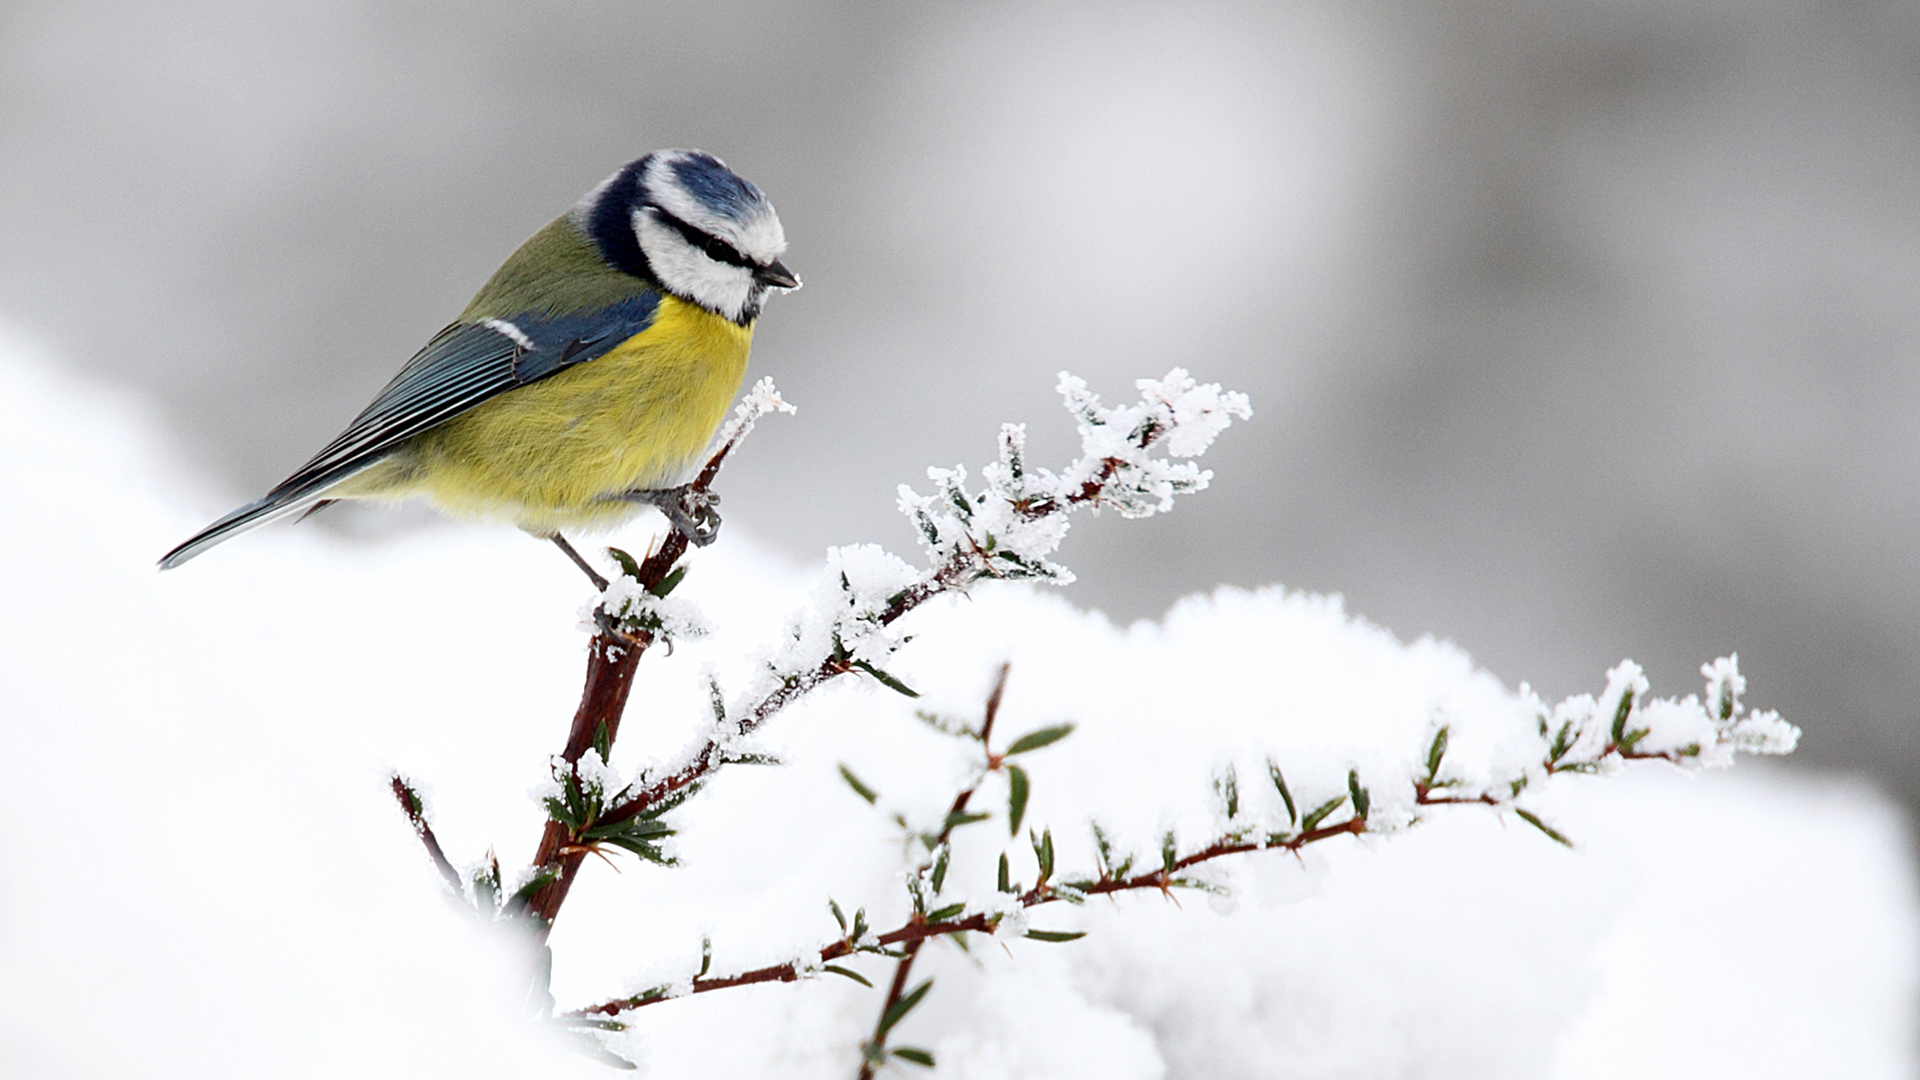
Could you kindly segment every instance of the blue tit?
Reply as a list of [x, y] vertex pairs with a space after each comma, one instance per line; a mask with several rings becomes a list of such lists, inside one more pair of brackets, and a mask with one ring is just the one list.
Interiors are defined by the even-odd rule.
[[652, 503], [697, 540], [709, 539], [717, 519], [692, 520], [668, 486], [683, 478], [709, 442], [744, 379], [753, 327], [770, 291], [798, 289], [800, 282], [779, 259], [788, 245], [773, 207], [758, 188], [703, 151], [663, 150], [630, 162], [522, 245], [491, 277], [457, 320], [433, 337], [335, 440], [266, 495], [222, 517], [166, 554], [159, 567], [172, 568], [246, 529], [343, 499], [395, 500], [421, 495], [449, 514], [504, 519], [571, 552], [560, 529], [611, 527]]

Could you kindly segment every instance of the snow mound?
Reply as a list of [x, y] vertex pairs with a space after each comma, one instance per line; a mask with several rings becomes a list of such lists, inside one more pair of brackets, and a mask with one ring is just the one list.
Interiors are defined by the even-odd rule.
[[[971, 953], [929, 945], [915, 971], [937, 985], [895, 1040], [933, 1050], [948, 1077], [1631, 1077], [1911, 1076], [1917, 911], [1901, 815], [1869, 788], [1753, 766], [1694, 777], [1648, 762], [1614, 776], [1538, 776], [1520, 801], [1578, 844], [1562, 848], [1504, 806], [1420, 807], [1401, 799], [1443, 724], [1455, 780], [1470, 787], [1532, 767], [1543, 703], [1498, 682], [1451, 644], [1399, 641], [1328, 599], [1268, 589], [1189, 598], [1159, 621], [1122, 628], [1035, 587], [1003, 585], [914, 613], [887, 670], [923, 697], [846, 679], [778, 717], [752, 740], [784, 765], [730, 768], [673, 817], [680, 868], [589, 865], [555, 928], [555, 993], [566, 1008], [692, 975], [708, 936], [717, 973], [798, 957], [839, 936], [826, 901], [890, 927], [906, 914], [902, 875], [921, 855], [894, 821], [937, 822], [973, 768], [962, 744], [914, 718], [915, 709], [975, 722], [1000, 664], [1012, 665], [999, 726], [1005, 737], [1069, 721], [1075, 733], [1022, 759], [1033, 783], [1025, 824], [1053, 830], [1064, 874], [1093, 866], [1091, 823], [1148, 861], [1169, 831], [1184, 845], [1227, 827], [1218, 783], [1231, 769], [1250, 815], [1275, 823], [1288, 812], [1265, 767], [1278, 763], [1299, 803], [1313, 805], [1366, 783], [1379, 813], [1418, 827], [1208, 863], [1225, 896], [1152, 894], [1029, 910], [1032, 927], [1090, 931], [1072, 944], [975, 939]], [[184, 481], [139, 409], [102, 388], [64, 379], [19, 343], [0, 342], [0, 493], [16, 524], [0, 540], [0, 1014], [0, 1072], [32, 1076], [603, 1076], [604, 1067], [560, 1049], [525, 1022], [512, 951], [452, 907], [385, 787], [389, 768], [419, 779], [448, 854], [470, 868], [492, 847], [511, 872], [529, 858], [542, 818], [535, 800], [574, 707], [584, 641], [575, 624], [585, 582], [556, 554], [509, 531], [452, 527], [393, 543], [349, 545], [297, 526], [263, 530], [164, 576], [152, 560], [227, 505]], [[654, 1075], [850, 1077], [880, 993], [823, 976], [650, 1005], [609, 1043]], [[714, 631], [645, 660], [611, 769], [627, 776], [674, 758], [711, 719], [703, 671], [737, 692], [812, 585], [731, 529], [676, 592]], [[991, 777], [979, 798], [998, 817], [958, 831], [948, 892], [990, 904], [999, 852], [1031, 882], [1028, 839], [1007, 836], [1005, 786]], [[1730, 670], [1709, 686], [1652, 686], [1710, 726]], [[1639, 675], [1595, 672], [1592, 714], [1603, 718]], [[848, 551], [835, 566], [891, 581], [879, 555]], [[843, 764], [878, 792], [871, 807], [840, 778]], [[890, 968], [866, 957], [850, 963], [882, 986]]]

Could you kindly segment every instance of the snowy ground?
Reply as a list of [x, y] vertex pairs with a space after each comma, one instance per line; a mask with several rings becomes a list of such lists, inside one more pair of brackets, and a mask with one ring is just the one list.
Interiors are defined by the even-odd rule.
[[[0, 1072], [26, 1077], [602, 1076], [603, 1067], [549, 1046], [521, 1024], [505, 948], [469, 928], [450, 905], [383, 787], [388, 767], [424, 782], [451, 857], [472, 864], [491, 845], [511, 868], [531, 854], [540, 814], [527, 797], [563, 736], [580, 670], [582, 582], [555, 554], [505, 529], [451, 529], [393, 544], [345, 546], [298, 527], [269, 528], [165, 576], [151, 569], [157, 555], [227, 506], [174, 471], [139, 410], [100, 387], [59, 381], [22, 346], [0, 343], [0, 498], [9, 509], [0, 592]], [[1608, 779], [1557, 778], [1533, 804], [1580, 843], [1568, 852], [1511, 816], [1462, 807], [1399, 835], [1242, 860], [1224, 870], [1235, 900], [1143, 897], [1035, 912], [1035, 926], [1092, 931], [1082, 942], [927, 950], [919, 968], [938, 985], [898, 1038], [933, 1049], [950, 1077], [1903, 1077], [1913, 1075], [1917, 902], [1901, 816], [1874, 790], [1745, 761], [1697, 779], [1651, 764]], [[1192, 838], [1210, 825], [1209, 772], [1231, 748], [1305, 762], [1387, 756], [1419, 738], [1430, 708], [1497, 708], [1510, 694], [1447, 645], [1402, 645], [1324, 601], [1271, 591], [1187, 601], [1161, 623], [1118, 628], [1053, 594], [1007, 587], [918, 615], [897, 671], [944, 712], [974, 714], [998, 662], [1011, 659], [1005, 731], [1076, 720], [1075, 736], [1032, 757], [1032, 823], [1053, 825], [1067, 865], [1088, 865], [1087, 812], [1143, 851], [1164, 826]], [[902, 847], [895, 826], [836, 779], [842, 761], [881, 791], [882, 809], [936, 818], [963, 766], [897, 696], [870, 683], [838, 687], [775, 721], [764, 741], [788, 766], [729, 771], [679, 816], [682, 869], [589, 865], [555, 932], [557, 996], [574, 1006], [690, 974], [710, 933], [718, 972], [784, 959], [835, 936], [826, 899], [898, 920]], [[835, 978], [703, 995], [643, 1009], [617, 1046], [658, 1076], [850, 1077], [879, 994]], [[645, 662], [616, 766], [674, 752], [702, 716], [699, 670], [709, 661], [728, 679], [805, 593], [807, 572], [775, 563], [731, 531], [682, 587], [722, 631]], [[960, 880], [989, 880], [998, 837], [986, 823], [957, 852]], [[1766, 671], [1750, 671], [1752, 703], [1766, 705]]]

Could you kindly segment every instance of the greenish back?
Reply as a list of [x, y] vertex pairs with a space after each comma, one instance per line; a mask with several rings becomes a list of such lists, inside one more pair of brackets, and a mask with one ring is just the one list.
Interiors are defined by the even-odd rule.
[[655, 290], [643, 280], [608, 266], [567, 214], [562, 216], [535, 233], [499, 267], [462, 313], [461, 320], [470, 322], [493, 318], [509, 318], [530, 313], [552, 315], [593, 311]]

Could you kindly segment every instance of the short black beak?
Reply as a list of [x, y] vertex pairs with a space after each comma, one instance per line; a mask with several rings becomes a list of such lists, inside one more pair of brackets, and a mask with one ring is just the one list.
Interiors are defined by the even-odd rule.
[[764, 285], [792, 290], [800, 287], [801, 282], [785, 265], [776, 260], [764, 266], [757, 267], [754, 273], [755, 278]]

